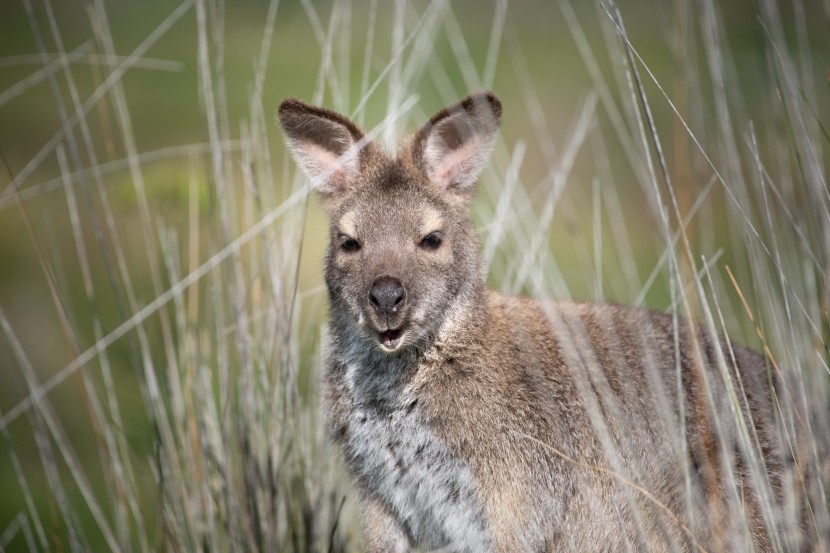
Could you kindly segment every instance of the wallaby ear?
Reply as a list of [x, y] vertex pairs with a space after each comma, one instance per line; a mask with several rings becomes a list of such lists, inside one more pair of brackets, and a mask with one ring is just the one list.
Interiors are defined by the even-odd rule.
[[363, 146], [363, 132], [347, 118], [335, 112], [308, 104], [296, 98], [287, 98], [279, 105], [278, 118], [285, 135], [287, 144], [296, 162], [317, 190], [325, 196], [337, 195], [345, 191], [360, 168], [360, 150]]
[[488, 91], [469, 96], [437, 113], [414, 135], [410, 145], [412, 161], [430, 182], [442, 189], [461, 196], [466, 201], [471, 197], [474, 185], [489, 159], [494, 146], [500, 123], [502, 106], [497, 97]]

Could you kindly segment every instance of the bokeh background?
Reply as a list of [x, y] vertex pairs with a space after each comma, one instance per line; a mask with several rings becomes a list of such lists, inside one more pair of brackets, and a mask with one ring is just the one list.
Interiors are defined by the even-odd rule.
[[442, 1], [99, 1], [6, 0], [0, 6], [0, 431], [0, 550], [356, 550], [360, 542], [352, 493], [320, 428], [317, 393], [327, 314], [320, 262], [329, 229], [318, 204], [288, 158], [274, 116], [280, 99], [293, 95], [344, 112], [391, 148], [439, 109], [475, 90], [492, 89], [504, 102], [503, 132], [474, 207], [490, 285], [509, 292], [636, 304], [718, 320], [717, 328], [797, 369], [819, 397], [827, 393], [829, 217], [827, 183], [830, 47], [830, 2], [823, 0], [619, 0], [619, 4], [578, 0]]

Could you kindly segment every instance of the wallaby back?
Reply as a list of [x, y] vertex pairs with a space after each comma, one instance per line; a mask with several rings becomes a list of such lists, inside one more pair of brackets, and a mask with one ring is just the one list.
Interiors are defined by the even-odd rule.
[[477, 240], [466, 212], [477, 180], [495, 144], [502, 108], [494, 94], [475, 94], [440, 112], [403, 143], [397, 157], [388, 155], [344, 116], [288, 98], [280, 105], [279, 116], [290, 150], [319, 193], [330, 220], [330, 242], [324, 263], [331, 308], [331, 344], [325, 381], [325, 407], [330, 430], [359, 491], [368, 551], [410, 551], [417, 547], [463, 551], [758, 550], [802, 550], [813, 546], [818, 529], [802, 533], [800, 523], [805, 505], [795, 483], [794, 459], [783, 450], [772, 396], [780, 384], [766, 358], [669, 315], [606, 304], [545, 303], [497, 294], [484, 288]]

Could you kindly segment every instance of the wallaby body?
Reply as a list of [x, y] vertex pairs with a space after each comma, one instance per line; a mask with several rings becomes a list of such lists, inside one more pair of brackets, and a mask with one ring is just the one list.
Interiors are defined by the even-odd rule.
[[[331, 240], [324, 269], [331, 305], [331, 346], [325, 380], [325, 407], [331, 432], [360, 491], [367, 550], [374, 552], [426, 550], [478, 551], [772, 550], [777, 539], [787, 548], [806, 546], [800, 535], [781, 536], [776, 521], [764, 516], [759, 502], [780, 503], [790, 470], [780, 447], [770, 390], [775, 377], [762, 356], [690, 326], [681, 318], [613, 305], [538, 302], [485, 290], [476, 239], [466, 213], [474, 185], [490, 154], [502, 109], [493, 95], [480, 93], [440, 112], [405, 143], [397, 159], [386, 155], [344, 116], [291, 99], [281, 104], [279, 116], [291, 150], [320, 193], [331, 222]], [[737, 437], [741, 424], [750, 427], [755, 449], [746, 454]], [[740, 395], [730, 395], [725, 381], [739, 382]]]

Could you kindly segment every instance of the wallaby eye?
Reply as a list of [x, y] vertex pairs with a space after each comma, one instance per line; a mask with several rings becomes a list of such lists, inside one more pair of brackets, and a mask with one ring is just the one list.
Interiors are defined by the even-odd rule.
[[433, 232], [426, 235], [421, 241], [421, 246], [426, 249], [431, 250], [437, 250], [441, 246], [442, 242], [442, 237], [440, 232]]
[[346, 236], [340, 236], [340, 246], [343, 251], [350, 253], [358, 251], [361, 249], [361, 244], [356, 240], [350, 237]]

